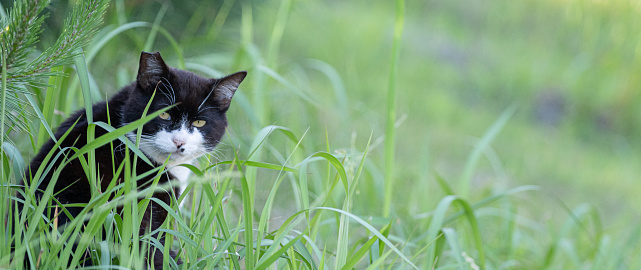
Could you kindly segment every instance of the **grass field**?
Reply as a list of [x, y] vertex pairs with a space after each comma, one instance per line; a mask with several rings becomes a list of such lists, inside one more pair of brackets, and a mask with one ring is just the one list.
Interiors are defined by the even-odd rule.
[[[172, 214], [162, 232], [173, 237], [171, 248], [180, 251], [182, 266], [166, 259], [166, 267], [212, 269], [216, 264], [224, 269], [525, 269], [635, 269], [640, 267], [641, 215], [637, 197], [640, 192], [641, 130], [641, 91], [638, 26], [641, 21], [639, 4], [627, 1], [446, 1], [296, 1], [292, 0], [153, 2], [111, 0], [103, 22], [92, 42], [83, 49], [87, 67], [65, 65], [65, 76], [48, 78], [50, 88], [33, 88], [18, 98], [36, 107], [28, 110], [30, 137], [14, 131], [7, 134], [4, 148], [0, 210], [8, 209], [11, 191], [7, 183], [17, 183], [15, 173], [28, 162], [47, 133], [42, 131], [45, 126], [56, 127], [69, 113], [84, 107], [89, 90], [95, 101], [109, 96], [135, 78], [140, 51], [160, 51], [169, 65], [215, 77], [246, 69], [249, 75], [234, 98], [229, 113], [228, 135], [216, 152], [201, 161], [187, 195], [166, 206]], [[22, 255], [43, 269], [58, 269], [80, 257], [66, 243], [74, 241], [96, 253], [96, 265], [141, 269], [140, 251], [149, 248], [135, 239], [154, 245], [148, 236], [137, 236], [141, 206], [127, 183], [103, 193], [125, 194], [111, 202], [98, 195], [86, 209], [92, 220], [81, 233], [82, 217], [62, 231], [38, 217], [52, 209], [40, 202], [27, 217], [7, 216], [0, 242], [15, 241], [17, 256], [11, 257], [9, 245], [0, 245], [0, 268], [20, 268]], [[53, 2], [34, 56], [53, 45], [73, 3]], [[43, 121], [34, 116], [40, 111], [49, 116]], [[177, 203], [187, 199], [186, 208], [178, 210]], [[126, 206], [121, 214], [113, 210], [118, 206]], [[136, 195], [150, 197], [150, 190]]]

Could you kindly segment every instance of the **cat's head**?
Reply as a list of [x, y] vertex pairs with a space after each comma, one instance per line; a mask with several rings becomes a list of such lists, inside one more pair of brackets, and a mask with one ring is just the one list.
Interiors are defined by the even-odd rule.
[[[144, 110], [152, 96], [154, 96], [149, 108], [148, 113], [173, 105], [176, 105], [143, 126], [140, 148], [147, 157], [159, 164], [165, 162], [169, 156], [170, 163], [175, 164], [186, 163], [213, 150], [223, 136], [227, 123], [226, 112], [229, 108], [232, 97], [240, 84], [246, 76], [246, 72], [242, 71], [219, 79], [213, 78], [204, 78], [193, 73], [168, 67], [158, 52], [154, 53], [142, 52], [136, 81], [123, 108], [123, 123], [129, 123], [141, 118]], [[126, 135], [134, 142], [136, 134], [133, 132]]]

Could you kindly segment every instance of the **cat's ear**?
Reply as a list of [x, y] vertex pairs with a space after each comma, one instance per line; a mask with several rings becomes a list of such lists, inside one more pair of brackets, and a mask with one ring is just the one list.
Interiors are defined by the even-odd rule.
[[169, 69], [162, 58], [159, 52], [152, 53], [144, 52], [144, 50], [141, 54], [137, 79], [138, 84], [144, 89], [149, 89], [153, 90], [158, 83], [162, 77], [166, 77], [169, 71]]
[[239, 85], [244, 79], [248, 73], [246, 71], [242, 71], [230, 75], [225, 77], [218, 80], [214, 87], [214, 99], [218, 106], [219, 110], [226, 111], [229, 107], [232, 98]]

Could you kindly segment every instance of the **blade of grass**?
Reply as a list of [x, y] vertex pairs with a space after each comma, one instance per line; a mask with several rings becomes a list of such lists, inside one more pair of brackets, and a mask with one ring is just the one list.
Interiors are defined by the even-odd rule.
[[[296, 241], [292, 249], [295, 256], [298, 260], [302, 260], [307, 269], [317, 269], [311, 254], [308, 249], [305, 245], [302, 240], [300, 241]], [[316, 250], [318, 249], [308, 236], [299, 232], [298, 233], [305, 239], [306, 243], [312, 247], [310, 248]]]
[[[213, 206], [212, 208], [212, 212], [208, 213], [209, 214], [206, 221], [205, 220], [204, 227], [206, 228], [210, 227], [214, 220], [217, 215], [217, 211], [221, 208], [220, 205], [222, 204], [223, 196], [227, 189], [227, 188], [230, 181], [229, 177], [228, 179], [224, 180], [222, 185], [217, 194], [215, 194], [212, 188], [209, 184], [203, 184], [202, 187], [208, 200], [209, 200], [209, 204]], [[236, 237], [231, 237], [232, 241]], [[205, 242], [205, 239], [200, 240]]]
[[462, 270], [467, 269], [465, 266], [464, 260], [462, 256], [463, 252], [459, 244], [458, 239], [458, 235], [454, 229], [450, 228], [443, 228], [442, 231], [450, 247], [452, 252], [452, 256], [456, 259], [458, 268]]
[[[231, 238], [228, 227], [226, 223], [222, 209], [219, 209], [218, 214], [217, 212], [218, 217], [217, 219], [221, 228], [221, 232], [222, 232], [225, 239], [238, 239], [236, 238]], [[230, 256], [233, 266], [234, 264], [234, 269], [241, 269], [239, 259], [240, 261], [240, 257], [236, 249], [236, 245], [231, 245], [228, 247], [229, 253], [233, 255], [231, 256]], [[237, 221], [239, 222], [239, 226], [236, 227], [238, 232], [242, 231], [242, 226], [240, 226], [241, 218]], [[233, 234], [237, 237], [238, 235], [237, 233]]]
[[[256, 245], [261, 247], [261, 242], [263, 239], [263, 233], [268, 227], [268, 221], [271, 216], [272, 209], [272, 205], [276, 197], [276, 193], [281, 182], [286, 176], [281, 173], [285, 170], [281, 169], [276, 177], [277, 181], [273, 186], [271, 190], [259, 219], [259, 228], [258, 226]], [[301, 142], [308, 132], [306, 131], [291, 152], [291, 153], [283, 163], [283, 164], [287, 164], [301, 144]], [[261, 249], [257, 248], [256, 257], [260, 259], [261, 253]], [[304, 205], [304, 209], [307, 209], [306, 205]]]
[[271, 125], [265, 127], [258, 132], [253, 141], [251, 147], [250, 146], [251, 151], [247, 158], [249, 160], [251, 156], [255, 153], [264, 142], [270, 134], [271, 134], [275, 131], [280, 131], [294, 143], [298, 144], [301, 140], [297, 138], [293, 131], [288, 128], [280, 126]]
[[[25, 163], [23, 157], [20, 152], [19, 149], [12, 144], [8, 142], [3, 142], [2, 146], [1, 148], [3, 152], [2, 154], [6, 155], [8, 159], [11, 163], [13, 172], [14, 173], [15, 181], [19, 182], [23, 177], [23, 173], [25, 170]], [[0, 175], [0, 177], [4, 177], [4, 175]]]
[[124, 0], [115, 0], [115, 11], [116, 9], [115, 16], [117, 17], [118, 25], [123, 25], [127, 20], [124, 6]]
[[[482, 242], [481, 243], [480, 230], [473, 209], [468, 202], [458, 196], [448, 195], [440, 201], [430, 222], [427, 233], [427, 240], [430, 241], [437, 238], [446, 220], [446, 214], [452, 203], [457, 203], [463, 210], [472, 230], [472, 234], [479, 257], [479, 265], [480, 269], [485, 269], [485, 254]], [[437, 256], [441, 253], [437, 253], [435, 245], [429, 247], [426, 265], [431, 265], [435, 264]]]
[[245, 266], [251, 269], [255, 268], [256, 261], [254, 260], [253, 233], [253, 206], [247, 179], [239, 162], [238, 153], [234, 146], [234, 157], [238, 165], [239, 163], [238, 169], [241, 174], [241, 193], [243, 209], [243, 214], [245, 230], [244, 235], [246, 247]]
[[93, 123], [93, 116], [92, 107], [94, 100], [92, 96], [91, 91], [89, 84], [89, 78], [87, 66], [85, 59], [84, 54], [81, 49], [75, 53], [75, 57], [73, 58], [76, 69], [77, 74], [80, 81], [81, 89], [82, 89], [84, 102], [86, 113], [85, 113], [88, 123]]
[[151, 51], [152, 49], [153, 43], [155, 42], [156, 36], [159, 30], [160, 26], [160, 24], [168, 8], [168, 4], [164, 3], [161, 7], [157, 14], [153, 24], [152, 28], [149, 32], [143, 48], [144, 51]]
[[[42, 112], [32, 103], [32, 105], [35, 109], [36, 113], [41, 113], [42, 115], [37, 139], [38, 145], [38, 149], [47, 141], [48, 137], [54, 138], [53, 133], [50, 132], [50, 128], [48, 126], [49, 123], [53, 123], [54, 111], [55, 107], [58, 103], [58, 92], [61, 87], [63, 77], [54, 75], [49, 77], [49, 87], [47, 87], [45, 100], [44, 101]], [[57, 74], [61, 74], [64, 70], [62, 66], [52, 68], [52, 72]], [[30, 95], [25, 95], [29, 98], [30, 98]]]
[[463, 198], [467, 198], [469, 195], [470, 185], [473, 173], [483, 152], [495, 138], [503, 127], [516, 111], [517, 107], [515, 104], [506, 109], [491, 127], [486, 132], [481, 139], [475, 146], [473, 150], [468, 157], [464, 168], [461, 180], [460, 179], [458, 190]]
[[[291, 167], [280, 165], [254, 161], [248, 160], [239, 160], [243, 166], [250, 167], [262, 168], [267, 169], [279, 171], [283, 171], [297, 173], [300, 171], [296, 169]], [[234, 161], [222, 161], [214, 164], [210, 166], [203, 170], [203, 171], [207, 171], [208, 170], [219, 165], [233, 164]]]
[[[342, 266], [341, 270], [348, 270], [354, 268], [357, 263], [369, 252], [371, 247], [377, 242], [378, 238], [379, 237], [373, 236], [366, 243], [361, 246], [358, 251], [356, 251], [346, 263]], [[391, 222], [387, 225], [381, 229], [380, 233], [385, 236], [389, 234], [391, 227]]]
[[[128, 148], [137, 155], [137, 157], [141, 159], [146, 162], [146, 163], [151, 165], [152, 163], [133, 142], [124, 136], [121, 136], [117, 138], [117, 139], [124, 143], [127, 147]], [[102, 122], [94, 122], [94, 124], [104, 129], [109, 133], [113, 132], [117, 129], [112, 126], [106, 123]]]
[[214, 255], [212, 264], [217, 265], [220, 260], [225, 253], [226, 250], [230, 250], [230, 253], [235, 253], [230, 255], [235, 257], [237, 256], [234, 251], [233, 252], [231, 248], [232, 246], [231, 245], [238, 236], [241, 230], [240, 228], [237, 228], [230, 236], [226, 237], [226, 239], [223, 243], [218, 245], [216, 249], [213, 253]]
[[396, 0], [396, 7], [393, 42], [391, 55], [387, 94], [387, 116], [385, 132], [384, 153], [384, 166], [385, 170], [384, 179], [384, 190], [383, 217], [389, 217], [391, 213], [392, 207], [393, 186], [395, 151], [395, 133], [396, 111], [396, 81], [399, 57], [400, 53], [400, 44], [402, 36], [404, 20], [405, 0]]
[[[301, 214], [309, 212], [310, 211], [306, 209], [297, 212], [289, 217], [280, 227], [276, 232], [274, 237], [270, 244], [268, 249], [264, 252], [264, 256], [261, 257], [257, 264], [258, 265], [266, 265], [265, 262], [271, 258], [281, 256], [276, 254], [281, 244], [281, 242], [285, 240], [289, 232], [292, 230], [293, 226], [297, 225], [301, 220]], [[300, 234], [297, 236], [301, 236], [304, 234]]]
[[[138, 21], [124, 24], [112, 30], [107, 34], [93, 44], [89, 50], [86, 57], [86, 62], [91, 63], [94, 58], [97, 54], [108, 42], [124, 32], [131, 29], [144, 27], [149, 28], [153, 28], [154, 24], [147, 22]], [[162, 27], [157, 26], [157, 32], [161, 34], [169, 41], [172, 48], [178, 57], [179, 62], [177, 66], [182, 69], [186, 68], [183, 55], [182, 50], [180, 45], [167, 30]]]
[[277, 81], [302, 99], [306, 101], [311, 105], [317, 108], [323, 107], [316, 101], [301, 89], [282, 76], [272, 69], [268, 67], [263, 65], [257, 66], [257, 70], [266, 75]]
[[[8, 94], [7, 87], [7, 54], [6, 50], [2, 47], [2, 54], [1, 52], [2, 60], [2, 73], [1, 84], [2, 90], [0, 94], [1, 95], [0, 100], [0, 146], [4, 144], [5, 136], [5, 123], [7, 92]], [[3, 166], [4, 162], [4, 154], [0, 152], [0, 166]]]
[[[588, 204], [584, 204], [580, 205], [574, 209], [570, 209], [564, 202], [557, 198], [557, 200], [568, 214], [568, 217], [561, 229], [560, 235], [556, 238], [549, 249], [543, 264], [544, 267], [548, 267], [552, 265], [554, 257], [558, 252], [563, 243], [569, 239], [573, 238], [569, 235], [573, 232], [579, 231], [582, 232], [588, 236], [592, 242], [591, 246], [595, 248], [594, 253], [599, 246], [602, 236], [602, 226], [598, 212], [595, 207]], [[591, 235], [581, 218], [587, 218], [592, 221], [595, 228], [595, 235]]]
[[112, 30], [108, 34], [104, 35], [101, 39], [96, 41], [90, 48], [87, 53], [86, 58], [87, 63], [91, 63], [93, 59], [97, 54], [107, 43], [109, 41], [121, 33], [130, 29], [142, 27], [153, 27], [152, 23], [139, 21], [137, 22], [131, 22], [123, 24]]
[[[339, 223], [338, 236], [336, 257], [334, 269], [338, 269], [347, 263], [348, 252], [349, 238], [349, 223], [346, 215], [341, 215]], [[350, 186], [346, 193], [342, 209], [345, 212], [349, 212], [351, 206], [352, 196], [358, 184], [358, 181], [364, 167], [365, 158], [369, 149], [369, 145], [371, 142], [371, 133], [366, 149], [361, 158], [359, 166]]]
[[[523, 186], [517, 187], [495, 195], [488, 197], [472, 205], [472, 209], [478, 209], [485, 206], [497, 201], [505, 197], [518, 193], [526, 191], [537, 191], [541, 189], [540, 187], [531, 185]], [[445, 223], [447, 224], [452, 222], [456, 220], [456, 219], [464, 214], [464, 211], [460, 211], [451, 215], [446, 219]], [[431, 212], [423, 213], [414, 215], [414, 218], [418, 219], [427, 218], [433, 215], [434, 210]], [[418, 240], [423, 237], [417, 237]]]
[[284, 31], [291, 9], [292, 4], [293, 0], [282, 0], [280, 4], [278, 11], [276, 15], [276, 20], [272, 29], [268, 45], [267, 52], [267, 62], [269, 65], [274, 67], [277, 66], [278, 54], [279, 49], [282, 38]]
[[0, 19], [4, 19], [7, 15], [2, 4], [0, 2]]
[[380, 256], [377, 260], [373, 261], [366, 269], [367, 270], [381, 269], [380, 266], [381, 264], [385, 263], [388, 256], [394, 252], [394, 250], [390, 250]]
[[25, 95], [25, 97], [35, 112], [39, 119], [41, 124], [41, 130], [42, 132], [44, 127], [44, 129], [52, 140], [55, 142], [57, 141], [55, 137], [54, 133], [46, 120], [46, 119], [42, 112], [39, 108], [36, 102], [31, 95]]
[[265, 269], [271, 265], [273, 263], [284, 253], [300, 240], [303, 236], [304, 235], [300, 234], [279, 249], [274, 252], [274, 253], [269, 255], [269, 256], [261, 258], [262, 263], [258, 265], [257, 265], [255, 269], [260, 270]]
[[[335, 262], [334, 269], [338, 269], [346, 263], [348, 254], [349, 236], [349, 221], [347, 215], [340, 215], [340, 218], [338, 222], [338, 237], [336, 251], [336, 257]], [[348, 213], [351, 200], [350, 201], [351, 196], [347, 193], [344, 201], [342, 210]]]
[[224, 0], [224, 1], [217, 14], [209, 31], [208, 32], [208, 36], [210, 40], [216, 39], [222, 28], [235, 2], [234, 0]]
[[[76, 69], [76, 70], [83, 94], [83, 98], [85, 107], [85, 115], [88, 124], [87, 129], [87, 142], [93, 141], [95, 136], [95, 125], [93, 125], [93, 104], [96, 100], [92, 97], [92, 93], [89, 81], [89, 73], [82, 48], [77, 50], [73, 59]], [[91, 170], [84, 170], [90, 183], [91, 194], [93, 195], [98, 193], [97, 180], [97, 171], [92, 168], [96, 168], [95, 163], [95, 149], [90, 149], [87, 153], [87, 157], [90, 169]]]
[[420, 269], [416, 265], [409, 260], [388, 238], [384, 236], [377, 230], [372, 226], [362, 219], [357, 216], [353, 214], [339, 209], [327, 207], [316, 207], [310, 209], [312, 210], [316, 209], [321, 210], [327, 210], [336, 212], [347, 216], [353, 220], [360, 224], [381, 240], [383, 242], [395, 253], [414, 269]]
[[344, 117], [342, 120], [346, 126], [351, 126], [349, 105], [349, 101], [348, 96], [346, 92], [345, 87], [340, 75], [336, 69], [326, 62], [316, 59], [307, 59], [304, 63], [305, 65], [318, 71], [325, 75], [332, 85], [337, 104], [341, 111], [341, 116]]
[[312, 158], [319, 157], [324, 159], [327, 161], [336, 169], [344, 188], [345, 194], [349, 193], [349, 187], [347, 175], [344, 167], [342, 163], [334, 156], [328, 153], [324, 152], [316, 152], [308, 157], [304, 160], [295, 166], [296, 167], [304, 166], [311, 161], [316, 160]]

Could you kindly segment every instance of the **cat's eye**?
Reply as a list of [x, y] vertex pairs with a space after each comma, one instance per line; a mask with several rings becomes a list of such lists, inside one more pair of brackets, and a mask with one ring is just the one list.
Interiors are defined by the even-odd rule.
[[206, 123], [206, 121], [202, 120], [197, 120], [193, 122], [192, 121], [192, 125], [196, 127], [203, 127]]
[[159, 116], [161, 119], [167, 120], [170, 120], [171, 118], [170, 114], [166, 112], [161, 113]]

